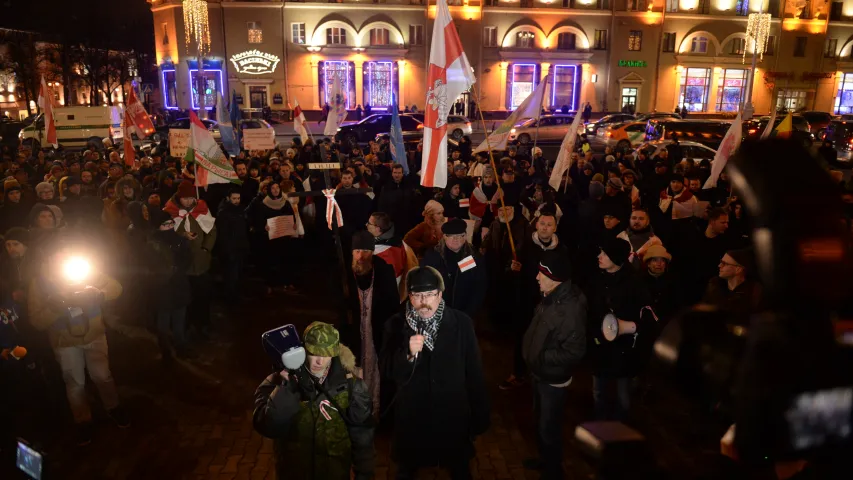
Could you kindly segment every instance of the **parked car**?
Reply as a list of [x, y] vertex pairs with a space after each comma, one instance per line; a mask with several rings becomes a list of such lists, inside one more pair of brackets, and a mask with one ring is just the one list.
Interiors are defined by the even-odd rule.
[[692, 141], [700, 143], [715, 149], [718, 148], [731, 124], [730, 122], [715, 120], [689, 120], [667, 119], [652, 119], [648, 121], [646, 129], [646, 140], [654, 140], [661, 139], [664, 134], [666, 139], [672, 139], [676, 134], [680, 141]]
[[[467, 117], [458, 115], [448, 115], [448, 137], [458, 141], [465, 135], [471, 135], [473, 131], [471, 122]], [[405, 113], [400, 116], [410, 116], [422, 123], [424, 122], [424, 113]]]
[[[532, 143], [538, 137], [537, 142], [561, 142], [565, 137], [570, 127], [574, 120], [574, 115], [570, 114], [549, 114], [541, 116], [538, 121], [534, 118], [528, 119], [515, 126], [510, 132], [508, 139], [512, 141], [517, 139], [519, 143], [523, 144]], [[578, 134], [583, 133], [583, 127], [580, 127]]]
[[646, 122], [653, 119], [680, 119], [682, 118], [679, 113], [675, 112], [671, 113], [665, 112], [649, 112], [645, 113], [636, 115], [635, 121]]
[[[800, 141], [806, 148], [810, 148], [814, 142], [815, 136], [810, 132], [811, 128], [807, 120], [803, 117], [799, 115], [792, 115], [792, 131], [791, 138]], [[763, 117], [757, 118], [744, 122], [743, 131], [744, 139], [758, 139], [764, 131], [770, 119], [769, 115]], [[772, 128], [776, 128], [784, 119], [786, 115], [777, 115]]]
[[[707, 159], [712, 162], [716, 154], [716, 150], [709, 147], [701, 143], [690, 141], [679, 141], [683, 154], [684, 159], [690, 158], [695, 159], [697, 164], [703, 159]], [[645, 151], [650, 157], [656, 154], [663, 149], [672, 142], [668, 140], [656, 140], [644, 143], [634, 151], [635, 158], [637, 153], [641, 150]]]
[[[156, 127], [154, 132], [151, 138], [154, 142], [158, 143], [169, 138], [169, 130], [174, 129], [179, 129], [188, 130], [190, 127], [190, 120], [188, 117], [178, 119], [170, 123]], [[217, 123], [215, 120], [203, 119], [201, 121], [212, 134], [214, 138], [217, 142], [221, 141]]]
[[635, 116], [631, 114], [619, 113], [617, 114], [607, 115], [596, 121], [586, 124], [585, 131], [588, 135], [596, 135], [599, 129], [615, 123], [622, 123], [635, 120]]
[[828, 112], [812, 111], [805, 111], [798, 114], [807, 120], [810, 126], [810, 132], [816, 136], [816, 138], [821, 138], [823, 130], [828, 126], [832, 119], [832, 115]]
[[625, 150], [641, 145], [645, 139], [646, 122], [633, 121], [619, 124], [613, 124], [598, 130], [597, 138], [607, 146], [618, 148]]
[[[382, 114], [374, 114], [369, 116], [357, 123], [346, 125], [339, 127], [335, 138], [352, 143], [367, 142], [376, 138], [377, 135], [390, 133], [392, 114], [388, 113]], [[400, 115], [401, 126], [405, 137], [407, 132], [412, 132], [419, 133], [422, 138], [423, 131], [423, 124], [411, 115]]]
[[[103, 148], [103, 139], [108, 138], [115, 142], [123, 137], [121, 125], [123, 114], [121, 107], [109, 106], [67, 106], [54, 109], [54, 121], [56, 126], [57, 140], [60, 145], [66, 148], [83, 148], [88, 147]], [[28, 125], [18, 132], [18, 138], [22, 144], [29, 145], [36, 149], [47, 143], [44, 131], [44, 117], [41, 113]]]
[[853, 161], [853, 121], [837, 120], [833, 120], [824, 130], [822, 140], [829, 140], [833, 142], [833, 146], [836, 150], [839, 161], [849, 162]]

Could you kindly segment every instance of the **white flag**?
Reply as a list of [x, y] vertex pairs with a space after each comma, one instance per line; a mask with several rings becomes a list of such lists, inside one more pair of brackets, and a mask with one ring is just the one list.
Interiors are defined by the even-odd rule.
[[306, 121], [306, 118], [298, 102], [298, 100], [294, 99], [295, 105], [293, 112], [294, 118], [294, 130], [300, 135], [303, 146], [308, 139], [309, 135], [305, 125]]
[[773, 108], [771, 114], [769, 121], [761, 135], [760, 139], [763, 140], [769, 137], [773, 130], [777, 113], [776, 108]]
[[725, 167], [732, 154], [736, 151], [740, 144], [742, 139], [742, 126], [741, 113], [739, 111], [732, 124], [729, 128], [716, 153], [713, 162], [710, 176], [702, 188], [705, 189], [716, 187], [720, 174]]
[[489, 146], [494, 150], [505, 150], [507, 147], [508, 138], [513, 127], [520, 121], [529, 118], [540, 119], [545, 90], [548, 83], [548, 76], [538, 84], [538, 85], [525, 99], [513, 113], [493, 132], [488, 136], [488, 141], [484, 140], [472, 153], [477, 153], [481, 151], [488, 151]]
[[332, 78], [330, 93], [330, 97], [332, 100], [329, 113], [328, 113], [324, 130], [324, 135], [330, 136], [334, 136], [337, 132], [338, 127], [342, 124], [347, 114], [347, 90], [344, 84], [344, 80], [339, 77]]
[[[571, 166], [572, 158], [581, 122], [581, 112], [576, 112], [574, 119], [561, 145], [555, 165], [549, 180], [549, 185], [558, 191], [563, 175]], [[581, 106], [584, 103], [580, 102]]]

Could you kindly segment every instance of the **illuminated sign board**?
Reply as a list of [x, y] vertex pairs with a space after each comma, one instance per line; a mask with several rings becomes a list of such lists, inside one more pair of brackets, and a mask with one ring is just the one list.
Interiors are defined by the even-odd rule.
[[643, 68], [647, 67], [647, 62], [642, 60], [638, 61], [632, 60], [618, 60], [618, 67], [626, 67]]
[[230, 60], [234, 66], [238, 73], [250, 74], [255, 75], [266, 74], [274, 72], [280, 60], [277, 56], [255, 50], [250, 50], [230, 56]]

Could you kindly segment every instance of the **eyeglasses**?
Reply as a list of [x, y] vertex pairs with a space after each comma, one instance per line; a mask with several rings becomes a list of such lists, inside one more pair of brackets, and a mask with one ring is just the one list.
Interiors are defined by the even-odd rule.
[[432, 292], [414, 293], [410, 293], [409, 296], [413, 299], [418, 300], [422, 300], [431, 299], [436, 297], [440, 294], [437, 290]]
[[741, 267], [741, 265], [734, 263], [729, 263], [721, 260], [720, 263], [720, 265], [728, 266], [733, 267]]

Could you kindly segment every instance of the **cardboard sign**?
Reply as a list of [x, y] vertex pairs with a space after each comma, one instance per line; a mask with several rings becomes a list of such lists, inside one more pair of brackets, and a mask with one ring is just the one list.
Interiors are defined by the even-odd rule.
[[283, 215], [281, 216], [274, 217], [267, 219], [267, 225], [269, 228], [268, 234], [270, 240], [282, 237], [297, 237], [298, 235], [294, 226], [294, 217], [290, 215]]
[[184, 157], [188, 149], [191, 136], [191, 129], [169, 129], [169, 138], [170, 154], [171, 156], [180, 158]]
[[257, 129], [243, 129], [242, 134], [244, 149], [249, 150], [269, 150], [275, 148], [275, 139], [273, 134], [268, 130], [264, 128], [259, 128]]

